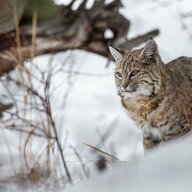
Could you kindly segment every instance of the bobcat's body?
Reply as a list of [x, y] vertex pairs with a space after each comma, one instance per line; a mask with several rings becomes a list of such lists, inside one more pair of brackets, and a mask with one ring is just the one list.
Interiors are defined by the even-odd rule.
[[[149, 41], [144, 48], [130, 52], [125, 52], [121, 53], [111, 49], [111, 51], [117, 62], [116, 73], [118, 77], [116, 75], [116, 82], [123, 105], [129, 115], [143, 131], [143, 140], [145, 149], [150, 148], [163, 141], [178, 138], [189, 132], [192, 127], [192, 58], [182, 57], [172, 61], [166, 65], [162, 62], [157, 50], [156, 43], [152, 40]], [[148, 58], [152, 58], [152, 62], [149, 64], [145, 63]]]

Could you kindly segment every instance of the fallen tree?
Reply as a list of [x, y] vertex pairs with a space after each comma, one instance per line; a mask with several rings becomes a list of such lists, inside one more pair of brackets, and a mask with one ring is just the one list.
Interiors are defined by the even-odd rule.
[[[106, 5], [104, 0], [96, 0], [90, 9], [86, 9], [87, 0], [83, 0], [77, 9], [73, 10], [72, 8], [76, 0], [72, 0], [70, 4], [66, 5], [55, 5], [51, 0], [47, 0], [46, 3], [48, 3], [49, 9], [54, 10], [56, 14], [45, 22], [42, 18], [37, 16], [42, 12], [47, 12], [47, 10], [42, 10], [42, 6], [38, 7], [42, 0], [35, 1], [31, 6], [30, 1], [16, 0], [0, 0], [0, 43], [0, 74], [2, 75], [13, 69], [18, 64], [23, 64], [24, 59], [32, 58], [32, 57], [48, 53], [57, 53], [55, 52], [77, 49], [86, 50], [106, 57], [112, 59], [108, 50], [108, 45], [112, 44], [115, 46], [129, 50], [144, 42], [149, 38], [158, 35], [159, 31], [156, 29], [154, 30], [131, 39], [127, 38], [131, 22], [119, 13], [119, 8], [123, 6], [120, 0], [114, 0], [110, 3]], [[106, 29], [112, 31], [113, 37], [109, 38], [105, 36]], [[29, 11], [26, 15], [26, 9], [29, 10], [28, 4], [30, 5], [32, 17], [29, 17]]]

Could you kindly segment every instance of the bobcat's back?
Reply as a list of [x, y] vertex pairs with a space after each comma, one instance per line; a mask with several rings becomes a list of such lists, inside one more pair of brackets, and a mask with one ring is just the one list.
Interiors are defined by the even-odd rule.
[[173, 81], [176, 85], [177, 87], [181, 88], [181, 86], [188, 86], [187, 89], [188, 89], [192, 88], [192, 58], [188, 57], [180, 57], [170, 62], [166, 65], [169, 70], [170, 70], [172, 75]]
[[[144, 144], [145, 148], [150, 148], [160, 142], [179, 138], [188, 133], [192, 128], [192, 58], [186, 57], [180, 57], [165, 65], [167, 69], [167, 74], [169, 74], [170, 80], [167, 86], [167, 90], [158, 94], [163, 96], [162, 100], [157, 103], [158, 107], [155, 109], [148, 112], [148, 118], [145, 125], [144, 129]], [[153, 100], [151, 98], [150, 102]]]

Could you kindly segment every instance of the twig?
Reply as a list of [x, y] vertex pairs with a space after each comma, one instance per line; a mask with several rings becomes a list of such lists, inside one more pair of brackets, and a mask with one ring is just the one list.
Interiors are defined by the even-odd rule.
[[55, 137], [54, 137], [50, 135], [43, 135], [39, 133], [37, 133], [34, 131], [32, 132], [29, 130], [17, 128], [14, 127], [14, 129], [12, 125], [5, 125], [7, 126], [0, 127], [2, 129], [7, 129], [5, 130], [20, 132], [28, 134], [30, 133], [35, 136], [42, 138], [47, 138], [48, 137], [50, 139], [54, 139], [55, 141]]
[[105, 155], [107, 155], [107, 156], [119, 161], [120, 161], [118, 158], [100, 149], [89, 144], [84, 143], [80, 142], [81, 143], [84, 145], [89, 147], [95, 150], [96, 151], [97, 151]]

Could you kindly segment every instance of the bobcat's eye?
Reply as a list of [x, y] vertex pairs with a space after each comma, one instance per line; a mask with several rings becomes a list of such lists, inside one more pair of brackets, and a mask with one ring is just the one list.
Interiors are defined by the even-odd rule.
[[146, 59], [146, 63], [144, 64], [149, 65], [155, 61], [153, 57], [150, 57]]
[[115, 74], [116, 78], [122, 79], [122, 77], [121, 73], [117, 72]]
[[130, 75], [132, 77], [138, 74], [138, 71], [137, 70], [133, 70]]

